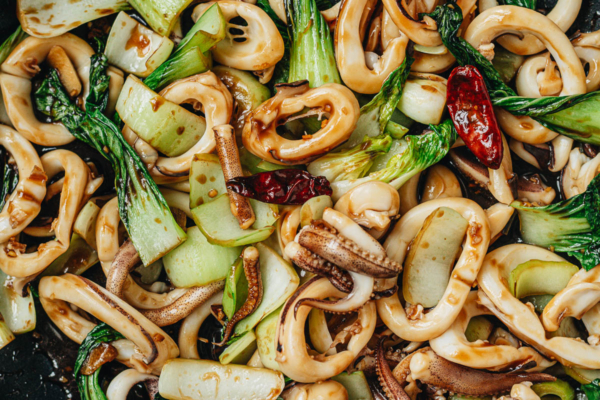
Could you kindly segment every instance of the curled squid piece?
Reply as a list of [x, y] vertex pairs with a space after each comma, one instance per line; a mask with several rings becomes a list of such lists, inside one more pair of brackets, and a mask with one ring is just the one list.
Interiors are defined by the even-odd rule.
[[[113, 198], [103, 206], [98, 215], [96, 223], [96, 238], [98, 257], [101, 263], [102, 269], [107, 277], [110, 273], [113, 262], [121, 246], [119, 238], [120, 226], [120, 217], [118, 209], [118, 198]], [[126, 274], [125, 283], [119, 284], [122, 289], [123, 298], [135, 308], [145, 310], [155, 310], [167, 307], [182, 297], [189, 289], [175, 289], [166, 293], [155, 293], [145, 290], [134, 281], [130, 274]], [[163, 189], [163, 193], [168, 204], [176, 205], [183, 208], [185, 204], [189, 204], [189, 198], [186, 194]], [[137, 252], [132, 251], [128, 254], [132, 257], [137, 257]], [[191, 215], [188, 205], [187, 209], [182, 209], [187, 215]], [[173, 198], [181, 198], [182, 200], [176, 203], [174, 202]]]
[[86, 194], [90, 171], [88, 166], [81, 158], [71, 151], [63, 150], [55, 150], [42, 155], [41, 160], [45, 173], [49, 179], [64, 171], [65, 176], [60, 199], [58, 215], [52, 224], [55, 239], [39, 245], [36, 252], [25, 253], [25, 246], [13, 240], [0, 244], [0, 268], [8, 275], [23, 278], [40, 273], [69, 248], [72, 228]]
[[107, 398], [111, 400], [126, 400], [131, 389], [136, 385], [140, 383], [144, 383], [148, 386], [156, 386], [158, 383], [158, 378], [154, 375], [143, 373], [141, 373], [134, 369], [126, 369], [116, 376], [110, 383], [106, 391]]
[[[442, 40], [437, 30], [437, 25], [432, 18], [426, 17], [422, 20], [415, 20], [404, 7], [405, 2], [398, 2], [391, 0], [383, 0], [383, 3], [394, 24], [416, 44], [427, 47], [433, 47], [442, 45]], [[457, 4], [461, 9], [464, 17], [472, 10], [476, 0], [458, 0]]]
[[[90, 58], [94, 53], [93, 49], [82, 39], [70, 33], [66, 33], [60, 36], [49, 38], [28, 37], [19, 44], [0, 67], [0, 85], [5, 103], [7, 113], [16, 130], [33, 143], [46, 146], [57, 146], [69, 143], [75, 139], [62, 124], [40, 122], [34, 114], [34, 106], [31, 100], [31, 93], [33, 89], [31, 79], [40, 72], [40, 65], [45, 61], [59, 71], [61, 81], [72, 97], [80, 96], [83, 101], [89, 92], [89, 80]], [[108, 110], [114, 109], [114, 105], [123, 83], [123, 74], [115, 68], [109, 68], [109, 73], [111, 80], [109, 87], [109, 103]]]
[[588, 93], [598, 90], [600, 87], [600, 31], [594, 31], [596, 32], [584, 33], [579, 34], [572, 42], [575, 50], [581, 61], [583, 66], [588, 69], [586, 80], [587, 90]]
[[475, 369], [486, 369], [498, 371], [523, 367], [531, 371], [541, 371], [555, 364], [549, 361], [532, 348], [527, 346], [515, 347], [505, 344], [499, 345], [480, 340], [471, 342], [466, 339], [465, 332], [470, 320], [475, 317], [485, 315], [494, 315], [487, 308], [478, 303], [477, 291], [471, 291], [460, 313], [450, 328], [440, 336], [430, 340], [430, 346], [438, 355], [451, 362]]
[[[368, 12], [369, 0], [344, 0], [339, 13], [335, 34], [335, 49], [337, 65], [342, 79], [349, 88], [359, 93], [370, 94], [378, 93], [389, 74], [402, 64], [408, 43], [408, 38], [403, 34], [390, 40], [386, 45], [385, 51], [380, 57], [370, 49], [363, 50], [361, 32], [361, 22], [364, 13]], [[373, 56], [376, 60], [367, 67], [366, 56]]]
[[[560, 72], [562, 80], [562, 88], [561, 95], [570, 95], [586, 93], [586, 76], [580, 60], [565, 34], [550, 19], [535, 11], [526, 8], [513, 6], [497, 6], [489, 9], [481, 13], [469, 26], [465, 34], [465, 39], [489, 59], [494, 59], [494, 46], [492, 41], [501, 35], [508, 34], [518, 35], [529, 34], [540, 40], [549, 52]], [[504, 110], [496, 109], [496, 114], [501, 128], [510, 136], [525, 143], [536, 144], [547, 142], [556, 138], [557, 134], [549, 130], [531, 118], [526, 116], [516, 117]], [[529, 85], [533, 80], [537, 81], [537, 76], [528, 78]]]
[[392, 372], [401, 386], [408, 384], [405, 388], [409, 393], [411, 386], [415, 388], [416, 381], [441, 389], [450, 391], [458, 395], [473, 396], [483, 396], [500, 395], [511, 391], [513, 385], [525, 382], [551, 382], [557, 379], [551, 375], [536, 372], [532, 373], [495, 373], [469, 368], [456, 364], [441, 357], [429, 346], [416, 351], [403, 359]]
[[320, 400], [324, 399], [335, 400], [348, 400], [348, 393], [345, 387], [341, 384], [337, 382], [329, 380], [330, 381], [321, 382], [310, 384], [295, 384], [281, 394], [280, 397], [286, 400]]
[[563, 192], [566, 199], [568, 199], [584, 192], [587, 188], [589, 184], [600, 171], [600, 154], [592, 158], [588, 157], [585, 153], [581, 152], [579, 148], [576, 148], [571, 151], [568, 164], [564, 170], [562, 178]]
[[358, 224], [366, 228], [369, 233], [376, 238], [382, 236], [388, 229], [391, 223], [392, 218], [398, 215], [400, 204], [400, 197], [397, 190], [389, 184], [378, 181], [371, 181], [362, 184], [352, 189], [339, 199], [336, 203], [334, 209], [340, 212], [350, 218]]
[[520, 96], [536, 98], [544, 96], [558, 96], [562, 90], [562, 81], [556, 63], [551, 59], [550, 54], [547, 52], [542, 54], [530, 57], [523, 63], [517, 74], [516, 81], [517, 92]]
[[333, 355], [315, 357], [308, 352], [305, 334], [305, 324], [311, 308], [302, 303], [302, 299], [325, 299], [329, 297], [342, 298], [346, 295], [336, 289], [324, 278], [314, 277], [298, 289], [286, 303], [280, 315], [277, 330], [276, 347], [277, 351], [276, 359], [283, 373], [298, 382], [308, 383], [326, 380], [344, 371], [358, 355], [370, 339], [374, 332], [377, 318], [377, 314], [374, 302], [366, 302], [358, 311], [357, 321], [355, 321], [356, 329], [353, 329], [354, 334], [347, 344], [346, 350], [341, 351]]
[[276, 231], [278, 244], [284, 258], [289, 261], [289, 257], [285, 253], [284, 249], [289, 243], [294, 241], [299, 227], [301, 223], [301, 206], [297, 206], [284, 206], [279, 208], [279, 218], [277, 222], [277, 226]]
[[179, 333], [178, 342], [181, 352], [180, 358], [193, 359], [200, 359], [197, 343], [198, 341], [198, 333], [203, 323], [211, 314], [212, 306], [220, 305], [222, 304], [223, 292], [221, 291], [212, 296], [183, 320]]
[[566, 287], [554, 296], [552, 300], [546, 306], [541, 316], [542, 322], [546, 330], [552, 332], [557, 330], [563, 318], [572, 317], [583, 320], [591, 336], [587, 339], [590, 344], [597, 345], [600, 332], [597, 328], [600, 323], [597, 306], [600, 301], [600, 268], [594, 268], [589, 271], [582, 269], [573, 276]]
[[162, 367], [166, 361], [179, 355], [179, 350], [173, 340], [163, 331], [146, 318], [126, 302], [113, 295], [98, 285], [82, 277], [70, 274], [42, 278], [39, 285], [39, 292], [41, 304], [52, 321], [64, 334], [77, 343], [81, 344], [89, 332], [96, 325], [70, 309], [69, 304], [73, 305], [87, 312], [96, 318], [109, 324], [125, 336], [128, 340], [121, 340], [111, 343], [118, 351], [117, 360], [142, 373], [160, 374]]
[[[517, 34], [516, 32], [512, 35], [507, 35], [498, 39], [498, 43], [508, 50], [519, 55], [530, 55], [539, 53], [544, 50], [544, 44], [535, 35], [527, 34]], [[545, 16], [550, 22], [563, 32], [567, 31], [575, 21], [582, 4], [582, 0], [559, 0], [556, 4], [552, 11]], [[482, 13], [490, 9], [498, 6], [498, 0], [479, 0], [479, 8]], [[527, 24], [533, 25], [533, 20]], [[511, 6], [514, 8], [523, 8], [521, 7]], [[518, 13], [518, 10], [513, 11]]]
[[[600, 369], [600, 348], [585, 343], [582, 339], [556, 336], [547, 339], [546, 330], [533, 308], [514, 297], [507, 286], [508, 278], [512, 270], [522, 263], [532, 260], [551, 261], [566, 261], [554, 253], [539, 247], [522, 244], [513, 244], [504, 246], [489, 253], [486, 257], [478, 277], [480, 289], [478, 293], [480, 303], [487, 308], [507, 326], [513, 334], [523, 341], [532, 346], [545, 356], [558, 361], [564, 365], [587, 369]], [[578, 310], [577, 315], [590, 307], [590, 298], [577, 295], [579, 298], [577, 303], [570, 302], [569, 307], [574, 306], [573, 310]], [[594, 278], [598, 271], [591, 270], [589, 274], [581, 272], [575, 275], [572, 279], [579, 280]], [[567, 287], [565, 293], [571, 292], [576, 285], [572, 285], [571, 289]], [[566, 298], [564, 294], [555, 301], [555, 305], [559, 304], [561, 297]], [[560, 310], [566, 313], [569, 308], [564, 307]], [[553, 313], [552, 306], [547, 313]]]
[[[275, 65], [284, 56], [284, 42], [273, 20], [259, 7], [246, 2], [230, 0], [220, 0], [218, 4], [227, 23], [227, 29], [226, 38], [218, 43], [211, 51], [215, 60], [221, 64], [241, 70], [256, 71], [264, 70]], [[192, 20], [197, 21], [200, 17], [214, 2], [197, 5], [192, 15]], [[248, 25], [238, 25], [231, 21], [240, 16]], [[233, 31], [242, 31], [241, 35], [233, 32]]]
[[29, 141], [12, 129], [0, 124], [0, 145], [4, 147], [15, 161], [18, 172], [19, 180], [15, 189], [8, 197], [0, 214], [0, 243], [4, 243], [24, 230], [40, 211], [42, 202], [46, 194], [46, 185], [47, 177], [44, 171], [42, 163], [36, 151]]
[[197, 110], [202, 110], [204, 114], [206, 127], [204, 133], [192, 147], [181, 155], [173, 157], [158, 156], [141, 139], [131, 136], [128, 141], [136, 145], [136, 149], [147, 165], [155, 162], [149, 170], [154, 179], [160, 182], [169, 182], [187, 179], [194, 155], [200, 153], [210, 153], [217, 147], [213, 129], [216, 126], [230, 123], [233, 109], [233, 99], [227, 88], [213, 72], [208, 72], [196, 75], [174, 82], [162, 90], [159, 94], [167, 100], [177, 104], [190, 104]]
[[384, 244], [387, 253], [392, 260], [402, 264], [408, 252], [409, 245], [421, 228], [426, 218], [433, 212], [441, 207], [448, 207], [458, 212], [469, 224], [462, 252], [451, 273], [450, 279], [441, 299], [434, 308], [416, 318], [409, 318], [398, 296], [393, 296], [377, 300], [377, 306], [380, 317], [392, 332], [404, 340], [417, 341], [423, 342], [439, 336], [449, 328], [458, 316], [467, 298], [484, 259], [490, 239], [490, 226], [486, 215], [479, 205], [469, 199], [455, 198], [449, 198], [430, 201], [417, 206], [404, 215], [398, 222]]
[[[342, 85], [332, 83], [323, 85], [317, 88], [309, 89], [308, 81], [299, 81], [288, 84], [277, 85], [277, 94], [262, 104], [249, 115], [244, 126], [242, 138], [244, 147], [257, 156], [267, 161], [282, 165], [295, 165], [308, 163], [341, 144], [349, 138], [356, 125], [360, 113], [358, 101], [350, 90]], [[321, 129], [312, 135], [306, 135], [298, 140], [292, 140], [281, 137], [276, 131], [277, 127], [284, 124], [289, 120], [299, 118], [296, 114], [302, 112], [306, 108], [310, 108], [307, 115], [315, 115], [324, 116], [321, 125]]]
[[457, 197], [462, 197], [462, 192], [459, 181], [451, 170], [440, 164], [436, 164], [428, 169], [422, 196], [422, 202], [433, 200], [440, 198]]

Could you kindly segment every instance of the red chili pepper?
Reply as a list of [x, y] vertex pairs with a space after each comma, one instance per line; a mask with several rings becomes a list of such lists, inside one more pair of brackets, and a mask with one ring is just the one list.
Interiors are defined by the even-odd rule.
[[494, 169], [499, 169], [503, 156], [502, 135], [496, 119], [491, 101], [482, 76], [475, 66], [455, 67], [448, 80], [447, 91], [447, 105], [456, 130], [473, 154], [487, 167]]
[[313, 197], [323, 195], [332, 195], [332, 190], [329, 182], [325, 177], [321, 176], [316, 177], [305, 171], [297, 169], [283, 169], [279, 170], [259, 173], [248, 177], [239, 177], [231, 179], [226, 183], [227, 189], [246, 197], [252, 198], [267, 203], [282, 204], [289, 205], [302, 204]]

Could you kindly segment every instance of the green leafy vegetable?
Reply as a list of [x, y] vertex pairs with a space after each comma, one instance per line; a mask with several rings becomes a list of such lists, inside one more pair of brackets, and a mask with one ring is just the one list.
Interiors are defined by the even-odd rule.
[[273, 93], [275, 84], [288, 82], [290, 63], [290, 38], [287, 26], [277, 15], [270, 5], [268, 0], [258, 0], [256, 5], [268, 14], [275, 24], [284, 42], [284, 57], [276, 64], [273, 76], [268, 85]]
[[329, 28], [324, 18], [319, 11], [315, 0], [285, 0], [285, 6], [288, 24], [288, 31], [291, 39], [290, 64], [288, 82], [293, 82], [303, 80], [308, 80], [311, 87], [318, 87], [326, 83], [341, 83], [334, 54], [333, 42]]
[[3, 43], [0, 47], [0, 64], [4, 62], [17, 45], [23, 40], [29, 36], [27, 33], [22, 30], [21, 26], [19, 26], [14, 33], [9, 36]]
[[56, 69], [52, 69], [34, 94], [36, 108], [41, 112], [51, 117], [53, 121], [61, 122], [77, 138], [94, 148], [110, 161], [115, 173], [115, 185], [118, 195], [120, 216], [144, 264], [149, 265], [185, 240], [186, 235], [175, 221], [166, 202], [148, 172], [145, 166], [133, 149], [124, 139], [117, 126], [102, 113], [108, 103], [108, 92], [109, 76], [105, 73], [108, 66], [106, 58], [103, 54], [96, 54], [92, 57], [90, 73], [90, 92], [86, 100], [86, 112], [82, 111], [69, 97], [61, 83]]
[[587, 384], [581, 385], [581, 388], [587, 397], [588, 400], [600, 400], [600, 379], [595, 379], [594, 381], [589, 384]]
[[473, 65], [482, 73], [491, 98], [495, 106], [499, 106], [516, 115], [523, 115], [531, 117], [549, 129], [585, 143], [600, 144], [600, 120], [596, 111], [600, 105], [600, 92], [593, 92], [585, 94], [569, 96], [554, 96], [539, 98], [526, 98], [518, 96], [504, 81], [491, 62], [487, 59], [465, 40], [457, 35], [463, 19], [461, 10], [453, 1], [436, 8], [429, 16], [437, 22], [440, 35], [444, 44], [455, 57], [460, 65]]
[[81, 370], [86, 360], [93, 350], [104, 343], [108, 343], [125, 337], [113, 329], [108, 325], [104, 323], [100, 323], [90, 331], [80, 346], [74, 368], [74, 374], [82, 400], [105, 400], [107, 399], [100, 385], [98, 378], [101, 366], [91, 375], [82, 375]]
[[0, 210], [2, 210], [8, 197], [15, 189], [18, 183], [19, 177], [17, 168], [9, 162], [10, 158], [9, 154], [3, 149], [5, 148], [0, 147], [0, 162], [1, 160], [0, 169]]
[[380, 181], [388, 183], [398, 189], [412, 177], [419, 172], [437, 163], [446, 155], [457, 138], [457, 133], [451, 120], [447, 120], [440, 124], [429, 126], [431, 132], [420, 135], [408, 135], [399, 140], [401, 151], [389, 159], [385, 168], [376, 171], [361, 179], [332, 182], [333, 199], [338, 199], [349, 190], [365, 182], [372, 181]]
[[518, 6], [535, 10], [537, 5], [537, 0], [499, 0], [500, 5], [509, 5]]
[[176, 49], [170, 57], [146, 78], [144, 82], [151, 90], [158, 91], [176, 80], [207, 71], [212, 67], [212, 58], [209, 50], [226, 37], [226, 21], [219, 6], [216, 2], [205, 11], [181, 41]]
[[542, 207], [528, 207], [528, 204], [518, 201], [513, 202], [511, 206], [517, 209], [521, 224], [521, 232], [523, 240], [528, 243], [550, 248], [557, 252], [563, 252], [576, 257], [587, 271], [600, 263], [600, 176], [593, 179], [585, 192], [562, 202]]

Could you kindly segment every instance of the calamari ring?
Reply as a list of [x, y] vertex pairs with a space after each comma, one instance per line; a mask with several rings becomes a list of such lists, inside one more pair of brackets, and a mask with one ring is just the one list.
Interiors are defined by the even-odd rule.
[[535, 362], [535, 367], [526, 369], [530, 371], [541, 371], [555, 364], [547, 360], [532, 348], [525, 346], [518, 348], [508, 345], [492, 345], [484, 341], [478, 340], [470, 343], [464, 335], [470, 320], [474, 317], [484, 315], [494, 315], [489, 310], [478, 303], [477, 291], [471, 291], [459, 315], [449, 329], [440, 336], [430, 340], [430, 346], [437, 354], [448, 360], [458, 364], [477, 369], [486, 369], [500, 371], [526, 365], [531, 362]]
[[[353, 93], [343, 85], [330, 83], [317, 88], [309, 89], [308, 81], [299, 81], [294, 83], [278, 85], [277, 94], [254, 110], [247, 118], [242, 135], [244, 147], [257, 156], [267, 161], [282, 165], [295, 165], [308, 163], [339, 145], [349, 138], [356, 125], [360, 112], [359, 105]], [[299, 140], [289, 140], [282, 137], [276, 132], [277, 127], [284, 124], [291, 116], [304, 110], [306, 108], [315, 109], [320, 114], [329, 114], [328, 118], [322, 122], [322, 128], [312, 135], [307, 135]]]
[[151, 381], [158, 382], [158, 378], [154, 375], [147, 374], [138, 372], [134, 369], [127, 369], [118, 374], [110, 383], [106, 391], [107, 398], [111, 400], [127, 400], [127, 397], [130, 391], [136, 384]]
[[166, 99], [177, 104], [190, 103], [197, 107], [201, 106], [205, 116], [206, 128], [202, 137], [186, 152], [176, 157], [158, 157], [155, 164], [149, 170], [154, 179], [160, 183], [187, 179], [194, 155], [200, 153], [209, 153], [215, 150], [216, 144], [213, 127], [219, 125], [229, 123], [232, 115], [233, 105], [233, 98], [227, 88], [213, 72], [207, 72], [192, 76], [175, 82], [163, 89], [159, 94]]
[[[582, 4], [582, 0], [559, 0], [554, 7], [551, 12], [546, 15], [547, 18], [557, 25], [562, 32], [566, 32], [576, 20], [578, 14]], [[516, 54], [523, 55], [532, 55], [540, 52], [544, 50], [544, 45], [534, 36], [526, 34], [522, 37], [511, 35], [498, 38], [498, 43], [508, 50]], [[479, 8], [482, 13], [491, 8], [499, 6], [497, 0], [479, 0]]]
[[332, 348], [333, 339], [327, 325], [324, 311], [313, 307], [309, 314], [308, 321], [309, 328], [308, 330], [311, 343], [317, 352], [322, 354], [331, 355], [337, 354], [337, 350], [334, 345]]
[[[103, 206], [98, 215], [96, 225], [96, 235], [98, 256], [104, 273], [108, 276], [114, 259], [120, 247], [119, 238], [119, 231], [120, 217], [118, 207], [118, 198], [113, 198]], [[135, 308], [146, 310], [162, 308], [174, 302], [186, 293], [189, 289], [176, 289], [167, 293], [160, 294], [147, 291], [138, 285], [129, 274], [127, 281], [124, 285], [124, 299]], [[187, 215], [191, 215], [189, 208], [189, 199], [186, 194], [166, 189], [161, 189], [167, 203], [184, 211]], [[184, 200], [183, 197], [188, 198], [188, 200]]]
[[517, 91], [520, 96], [538, 98], [544, 96], [551, 96], [558, 95], [562, 89], [562, 81], [556, 69], [556, 64], [551, 58], [549, 53], [545, 52], [534, 56], [528, 57], [522, 65], [519, 70], [516, 77], [516, 85]]
[[600, 87], [600, 31], [597, 31], [589, 33], [582, 33], [577, 38], [572, 41], [574, 48], [584, 67], [588, 67], [588, 71], [586, 80], [587, 90], [588, 93], [598, 90]]
[[477, 277], [490, 241], [490, 226], [485, 213], [478, 204], [468, 199], [458, 198], [447, 198], [434, 200], [418, 205], [403, 216], [396, 225], [384, 244], [388, 256], [399, 263], [403, 263], [410, 243], [420, 230], [425, 219], [434, 211], [440, 207], [448, 207], [454, 209], [470, 222], [462, 252], [453, 270], [447, 287], [441, 300], [431, 311], [423, 315], [421, 319], [409, 320], [403, 307], [397, 295], [377, 300], [377, 306], [380, 317], [392, 332], [403, 339], [411, 341], [427, 341], [440, 335], [450, 327], [459, 314]]
[[373, 68], [369, 68], [366, 64], [360, 29], [361, 20], [370, 0], [342, 0], [335, 32], [335, 54], [338, 68], [341, 78], [348, 87], [354, 91], [366, 94], [374, 94], [378, 92], [391, 72], [400, 66], [404, 60], [409, 39], [403, 34], [389, 41], [381, 57], [374, 63]]
[[376, 309], [374, 302], [366, 302], [358, 311], [358, 317], [357, 321], [361, 326], [360, 332], [353, 336], [347, 344], [347, 349], [336, 354], [323, 357], [322, 361], [314, 358], [307, 351], [306, 340], [304, 330], [305, 323], [310, 311], [311, 307], [304, 306], [296, 307], [302, 299], [311, 298], [324, 299], [328, 297], [340, 297], [347, 296], [333, 287], [326, 278], [314, 277], [298, 289], [286, 303], [280, 315], [277, 330], [276, 348], [277, 352], [276, 359], [283, 373], [298, 382], [309, 383], [325, 380], [342, 372], [348, 367], [368, 342], [374, 333], [377, 317]]
[[77, 216], [86, 192], [90, 171], [86, 163], [73, 152], [66, 150], [55, 150], [45, 154], [41, 158], [41, 162], [49, 179], [61, 172], [65, 172], [63, 188], [61, 193], [58, 216], [53, 223], [52, 227], [55, 236], [54, 240], [40, 244], [34, 253], [26, 253], [20, 249], [11, 249], [11, 241], [0, 244], [0, 267], [7, 275], [22, 278], [40, 273], [62, 254], [67, 250], [70, 244], [72, 227]]
[[20, 233], [40, 212], [42, 202], [46, 194], [46, 182], [47, 178], [41, 161], [36, 151], [29, 141], [12, 129], [0, 124], [0, 143], [15, 160], [19, 175], [19, 180], [15, 189], [6, 200], [0, 215], [0, 243], [4, 243], [14, 236]]
[[[39, 71], [39, 66], [46, 58], [53, 46], [60, 46], [64, 51], [71, 61], [83, 88], [81, 98], [85, 99], [89, 91], [89, 80], [90, 58], [94, 53], [93, 49], [82, 39], [69, 33], [51, 38], [43, 38], [29, 37], [25, 39], [17, 46], [0, 67], [0, 86], [9, 118], [17, 131], [29, 140], [37, 144], [47, 146], [57, 146], [71, 143], [75, 138], [62, 123], [44, 123], [39, 121], [34, 113], [31, 98], [32, 85], [31, 80]], [[121, 72], [119, 81], [119, 70], [109, 67], [109, 73], [111, 80], [109, 87], [109, 102], [113, 109], [122, 85], [123, 78]]]
[[561, 337], [546, 338], [546, 332], [539, 318], [531, 308], [514, 297], [506, 285], [510, 272], [520, 264], [533, 259], [545, 261], [565, 261], [561, 257], [543, 248], [522, 244], [512, 244], [497, 249], [489, 253], [486, 257], [478, 277], [478, 282], [480, 286], [479, 297], [480, 303], [486, 307], [507, 326], [514, 335], [535, 348], [545, 356], [558, 361], [563, 365], [589, 369], [600, 369], [600, 349], [573, 338]]
[[51, 276], [42, 278], [39, 285], [40, 301], [46, 313], [59, 329], [72, 340], [80, 344], [95, 325], [72, 310], [66, 303], [70, 303], [89, 313], [98, 319], [107, 323], [129, 339], [111, 343], [119, 352], [117, 359], [126, 365], [144, 373], [159, 375], [163, 365], [169, 359], [176, 358], [179, 354], [179, 349], [173, 340], [163, 331], [147, 319], [130, 305], [110, 293], [98, 285], [82, 277], [70, 274], [59, 276]]
[[581, 152], [579, 148], [576, 148], [571, 151], [568, 164], [567, 165], [563, 172], [562, 181], [564, 197], [567, 199], [582, 193], [586, 190], [589, 184], [600, 171], [600, 154], [591, 159]]
[[[430, 18], [420, 21], [414, 20], [402, 6], [400, 6], [396, 0], [383, 0], [384, 7], [397, 27], [408, 36], [408, 38], [417, 44], [424, 46], [431, 47], [442, 45], [442, 40], [437, 30], [437, 24]], [[463, 13], [463, 19], [471, 11], [477, 0], [458, 0], [457, 4], [461, 9]]]
[[[548, 50], [554, 59], [560, 71], [563, 85], [561, 95], [570, 95], [586, 93], [586, 78], [584, 70], [578, 56], [566, 35], [549, 19], [536, 11], [516, 6], [499, 6], [491, 8], [477, 16], [469, 26], [465, 34], [465, 40], [489, 58], [493, 58], [493, 48], [492, 41], [499, 36], [505, 34], [531, 34], [540, 40]], [[510, 136], [522, 142], [533, 144], [540, 144], [540, 140], [549, 141], [555, 138], [555, 133], [543, 127], [536, 121], [529, 117], [516, 117], [504, 110], [496, 108], [498, 120], [503, 130]]]
[[335, 381], [330, 380], [328, 381], [309, 384], [297, 384], [293, 385], [282, 393], [281, 396], [284, 400], [320, 400], [324, 399], [333, 400], [348, 400], [348, 394], [346, 388], [341, 384]]
[[[544, 309], [542, 316], [542, 322], [546, 330], [551, 331], [556, 331], [564, 318], [571, 316], [578, 319], [582, 319], [587, 314], [589, 310], [596, 306], [600, 300], [600, 268], [596, 267], [588, 271], [582, 269], [572, 277], [567, 286], [553, 297]], [[587, 328], [588, 323], [592, 322], [589, 317], [584, 320]]]
[[[242, 1], [226, 0], [219, 0], [218, 4], [227, 23], [226, 38], [218, 43], [211, 51], [215, 60], [219, 63], [236, 69], [252, 71], [260, 71], [275, 65], [284, 56], [284, 42], [275, 24], [268, 14], [257, 6]], [[192, 15], [192, 20], [197, 21], [200, 17], [214, 2], [197, 5]], [[229, 21], [237, 17], [241, 17], [247, 22], [247, 26], [234, 24]], [[240, 35], [234, 34], [230, 32], [232, 28], [244, 32]], [[234, 40], [240, 38], [246, 39], [241, 42]]]
[[215, 294], [200, 306], [196, 308], [193, 312], [184, 319], [181, 325], [179, 333], [178, 343], [181, 350], [180, 358], [191, 359], [200, 359], [197, 347], [198, 337], [198, 333], [202, 324], [211, 314], [211, 307], [214, 305], [218, 305], [222, 304], [223, 293], [222, 291]]

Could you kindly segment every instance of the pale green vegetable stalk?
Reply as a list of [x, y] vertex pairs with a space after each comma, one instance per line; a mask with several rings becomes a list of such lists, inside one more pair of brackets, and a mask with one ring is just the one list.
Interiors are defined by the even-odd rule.
[[15, 337], [13, 333], [9, 330], [1, 315], [0, 316], [0, 349], [1, 349], [7, 345], [15, 339]]
[[128, 0], [131, 5], [145, 20], [154, 31], [163, 36], [168, 36], [175, 24], [178, 17], [188, 6], [193, 0]]

